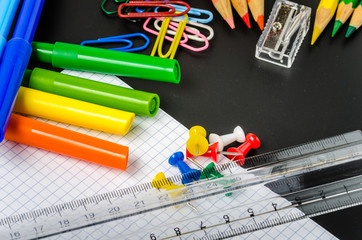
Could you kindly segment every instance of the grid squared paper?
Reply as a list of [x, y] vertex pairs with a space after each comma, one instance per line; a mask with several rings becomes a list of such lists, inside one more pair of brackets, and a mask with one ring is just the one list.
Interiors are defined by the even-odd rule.
[[[179, 174], [178, 169], [169, 165], [167, 160], [175, 151], [183, 151], [188, 137], [188, 130], [160, 108], [155, 117], [151, 118], [137, 115], [129, 132], [124, 136], [111, 134], [41, 119], [39, 120], [123, 145], [129, 146], [130, 150], [128, 165], [126, 172], [101, 166], [32, 147], [8, 141], [0, 143], [0, 218], [66, 202], [135, 185], [139, 183], [150, 182], [158, 172], [164, 172], [167, 177]], [[310, 219], [300, 221], [244, 235], [245, 239], [302, 239], [308, 235], [308, 239], [336, 239], [332, 235]], [[116, 223], [110, 223], [105, 226], [96, 226], [54, 237], [51, 239], [107, 239], [125, 233]], [[125, 87], [130, 87], [114, 76], [66, 70], [62, 73]], [[249, 199], [254, 196], [264, 198], [267, 194], [276, 195], [264, 186], [263, 189], [239, 196], [242, 203], [242, 197]], [[192, 214], [192, 209], [183, 207], [172, 215], [172, 211], [167, 212], [165, 218], [172, 218], [178, 216], [184, 218]], [[155, 213], [145, 216], [137, 216], [135, 220], [153, 222], [157, 220]], [[206, 165], [211, 160], [201, 157], [199, 163]], [[227, 198], [223, 199], [218, 204], [227, 204]], [[228, 161], [221, 157], [220, 163]]]

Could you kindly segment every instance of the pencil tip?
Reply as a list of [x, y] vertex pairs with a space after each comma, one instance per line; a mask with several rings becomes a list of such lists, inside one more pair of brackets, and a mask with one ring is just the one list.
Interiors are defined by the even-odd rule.
[[250, 30], [251, 27], [249, 15], [247, 12], [242, 18], [245, 23]]
[[347, 38], [351, 36], [350, 35], [357, 29], [355, 27], [351, 26], [349, 26], [346, 33], [345, 37]]
[[320, 35], [321, 33], [321, 32], [319, 28], [320, 27], [315, 27], [313, 30], [312, 38], [311, 43], [312, 46]]
[[232, 17], [228, 18], [225, 19], [225, 20], [229, 25], [231, 28], [232, 29], [236, 28], [235, 27], [234, 21]]
[[332, 35], [330, 36], [334, 37], [337, 32], [343, 24], [341, 21], [337, 20], [338, 21], [335, 21], [332, 33]]
[[264, 17], [265, 16], [262, 15], [258, 16], [257, 21], [257, 23], [262, 31], [264, 28]]

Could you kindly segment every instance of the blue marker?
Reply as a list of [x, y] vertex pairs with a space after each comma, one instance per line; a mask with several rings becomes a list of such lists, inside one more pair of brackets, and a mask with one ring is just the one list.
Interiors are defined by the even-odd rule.
[[0, 61], [1, 63], [1, 58], [6, 45], [8, 35], [18, 7], [19, 5], [20, 0], [4, 0], [0, 1]]
[[24, 0], [17, 22], [12, 39], [10, 39], [6, 45], [0, 67], [0, 142], [2, 142], [13, 107], [22, 79], [30, 58], [32, 50], [31, 45], [44, 3], [45, 0]]

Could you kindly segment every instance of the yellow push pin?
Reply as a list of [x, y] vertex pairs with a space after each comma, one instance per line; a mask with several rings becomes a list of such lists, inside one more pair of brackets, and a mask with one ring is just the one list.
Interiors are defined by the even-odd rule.
[[[152, 186], [157, 189], [163, 189], [167, 191], [183, 188], [186, 185], [176, 185], [171, 182], [167, 180], [163, 172], [159, 172], [152, 181]], [[184, 190], [174, 191], [170, 192], [171, 197], [176, 197], [183, 194], [186, 190], [187, 189], [182, 189]]]
[[189, 152], [190, 153], [195, 156], [204, 155], [202, 154], [206, 153], [209, 147], [209, 144], [206, 138], [206, 131], [203, 127], [199, 126], [193, 126], [189, 131], [189, 135], [190, 137], [186, 143], [186, 147]]

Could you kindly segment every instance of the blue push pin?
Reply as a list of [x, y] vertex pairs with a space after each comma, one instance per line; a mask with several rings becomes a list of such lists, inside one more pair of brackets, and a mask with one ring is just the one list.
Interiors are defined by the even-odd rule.
[[168, 161], [170, 165], [178, 167], [182, 175], [182, 182], [183, 184], [192, 183], [190, 182], [199, 180], [201, 175], [201, 171], [196, 169], [192, 169], [183, 161], [184, 159], [184, 155], [181, 151], [174, 153], [169, 159]]

